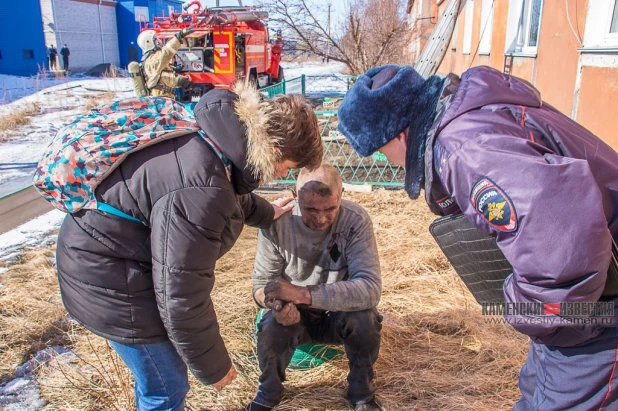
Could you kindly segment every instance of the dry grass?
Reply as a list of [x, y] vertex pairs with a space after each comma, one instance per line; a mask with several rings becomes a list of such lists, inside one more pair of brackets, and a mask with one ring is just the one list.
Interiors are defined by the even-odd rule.
[[115, 91], [110, 91], [98, 94], [89, 98], [85, 103], [84, 107], [85, 107], [86, 111], [90, 111], [94, 108], [104, 104], [109, 104], [116, 99], [116, 95]]
[[41, 110], [40, 105], [36, 103], [29, 103], [18, 107], [11, 112], [0, 116], [0, 141], [12, 135], [19, 127], [27, 125], [31, 123], [31, 117], [38, 115]]
[[[385, 315], [381, 352], [375, 370], [378, 397], [387, 410], [418, 410], [433, 409], [493, 411], [510, 408], [518, 398], [517, 377], [527, 349], [527, 339], [505, 325], [485, 325], [478, 306], [449, 267], [427, 230], [432, 218], [421, 201], [411, 203], [402, 192], [381, 192], [369, 194], [350, 193], [346, 196], [364, 205], [372, 217], [380, 251], [384, 288], [379, 308]], [[102, 340], [67, 321], [58, 296], [55, 274], [46, 259], [53, 251], [44, 250], [32, 253], [2, 276], [5, 287], [0, 290], [0, 369], [5, 375], [40, 347], [56, 341], [71, 345], [79, 357], [74, 366], [45, 367], [39, 377], [50, 409], [130, 409], [132, 398], [128, 375]], [[240, 375], [232, 386], [219, 394], [192, 379], [187, 403], [190, 409], [234, 410], [251, 400], [257, 385], [258, 372], [254, 338], [254, 315], [258, 312], [250, 295], [256, 230], [247, 228], [236, 245], [217, 265], [217, 282], [213, 294], [222, 333]], [[307, 371], [289, 371], [285, 398], [279, 410], [336, 410], [349, 409], [343, 398], [346, 386], [347, 362], [341, 359]]]

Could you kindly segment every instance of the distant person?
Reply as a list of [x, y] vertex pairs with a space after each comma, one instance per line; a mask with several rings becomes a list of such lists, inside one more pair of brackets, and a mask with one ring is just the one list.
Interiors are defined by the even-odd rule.
[[68, 71], [69, 69], [69, 61], [70, 51], [66, 43], [65, 43], [60, 52], [63, 62], [63, 67], [64, 71]]
[[279, 404], [282, 395], [286, 369], [297, 346], [311, 342], [343, 345], [349, 361], [348, 387], [347, 398], [357, 411], [381, 410], [375, 399], [375, 389], [372, 382], [374, 375], [373, 367], [380, 349], [382, 319], [376, 308], [380, 299], [382, 286], [379, 259], [371, 219], [363, 207], [349, 200], [342, 200], [342, 182], [338, 171], [332, 166], [324, 165], [313, 171], [302, 170], [297, 181], [298, 201], [292, 211], [259, 232], [253, 279], [254, 297], [259, 306], [270, 309], [259, 323], [257, 351], [261, 374], [256, 397], [245, 409], [251, 411], [267, 411]]
[[183, 90], [189, 85], [189, 80], [187, 77], [177, 74], [172, 64], [174, 57], [182, 44], [182, 39], [194, 31], [193, 27], [189, 27], [177, 32], [164, 46], [156, 36], [155, 30], [145, 30], [138, 37], [137, 42], [143, 53], [142, 62], [146, 85], [149, 94], [155, 96], [160, 96], [172, 98], [180, 98]]
[[56, 70], [56, 61], [58, 52], [54, 45], [51, 45], [48, 49], [49, 70]]

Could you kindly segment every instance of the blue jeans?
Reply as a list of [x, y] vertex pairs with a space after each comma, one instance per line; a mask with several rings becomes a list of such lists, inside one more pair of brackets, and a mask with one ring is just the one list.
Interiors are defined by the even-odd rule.
[[137, 411], [183, 411], [185, 397], [189, 390], [187, 368], [170, 341], [150, 344], [125, 344], [109, 341], [111, 346], [131, 371], [135, 380], [135, 392]]

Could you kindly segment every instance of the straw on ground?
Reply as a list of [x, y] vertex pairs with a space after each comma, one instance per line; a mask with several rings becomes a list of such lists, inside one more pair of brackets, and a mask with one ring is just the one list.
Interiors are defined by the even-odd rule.
[[[527, 349], [527, 339], [505, 325], [485, 324], [479, 307], [456, 276], [430, 236], [428, 226], [433, 218], [421, 201], [411, 202], [403, 192], [378, 191], [373, 193], [346, 193], [347, 197], [364, 205], [372, 217], [380, 252], [384, 287], [379, 309], [384, 314], [382, 347], [375, 371], [378, 397], [387, 410], [425, 410], [430, 409], [491, 411], [510, 408], [518, 398], [517, 377]], [[79, 357], [74, 364], [42, 367], [38, 376], [45, 398], [50, 402], [49, 409], [129, 409], [132, 405], [131, 380], [129, 374], [103, 340], [67, 320], [59, 298], [54, 270], [47, 258], [53, 255], [53, 250], [38, 250], [29, 254], [1, 277], [5, 287], [0, 288], [0, 372], [6, 377], [14, 367], [26, 360], [41, 347], [57, 342], [70, 346]], [[257, 309], [251, 297], [251, 278], [257, 231], [247, 227], [236, 245], [217, 265], [216, 282], [213, 297], [225, 342], [238, 370], [238, 378], [230, 388], [218, 394], [193, 379], [187, 402], [190, 409], [235, 410], [252, 399], [259, 374], [255, 349], [254, 322]], [[347, 362], [344, 358], [307, 371], [289, 371], [285, 398], [278, 410], [341, 410], [350, 408], [343, 398], [346, 386]]]

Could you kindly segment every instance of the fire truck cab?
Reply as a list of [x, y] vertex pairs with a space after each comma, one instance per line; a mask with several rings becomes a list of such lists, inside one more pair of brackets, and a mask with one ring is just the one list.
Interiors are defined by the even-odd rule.
[[265, 21], [268, 17], [268, 13], [251, 7], [231, 6], [206, 9], [202, 7], [200, 1], [194, 1], [184, 7], [183, 13], [173, 13], [169, 16], [155, 17], [151, 27], [143, 25], [142, 30], [149, 29], [155, 30], [159, 38], [164, 42], [184, 28], [192, 26], [195, 31], [184, 38], [182, 47], [175, 56], [175, 63], [178, 73], [188, 77], [191, 82], [188, 90], [184, 90], [185, 99], [197, 100], [201, 95], [214, 88], [230, 88], [234, 81], [246, 78], [256, 83], [260, 88], [280, 82], [284, 79], [283, 69], [279, 66], [283, 42], [280, 35], [271, 38]]

